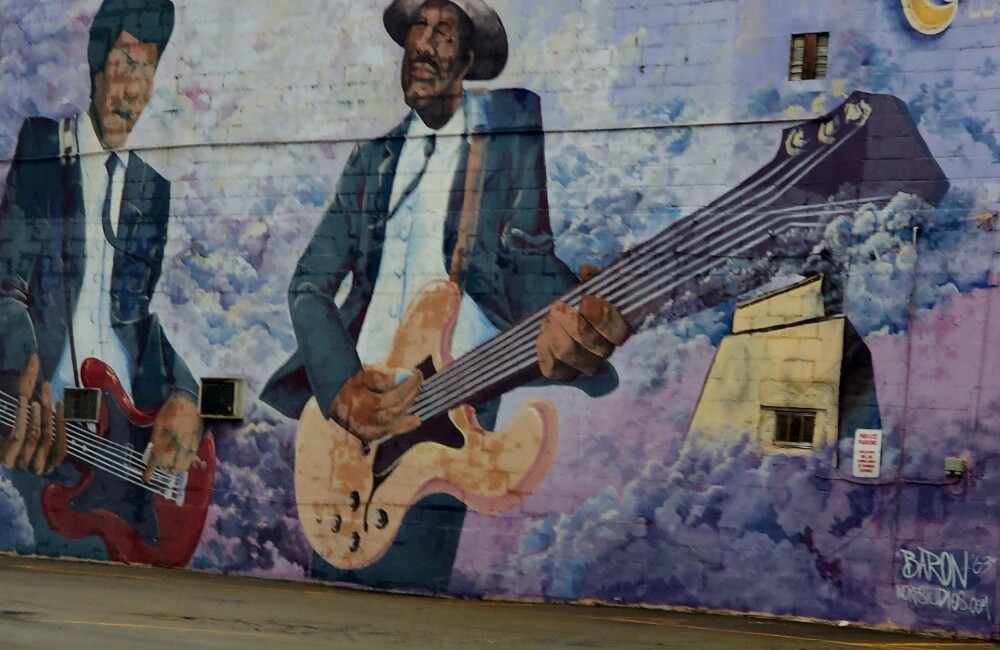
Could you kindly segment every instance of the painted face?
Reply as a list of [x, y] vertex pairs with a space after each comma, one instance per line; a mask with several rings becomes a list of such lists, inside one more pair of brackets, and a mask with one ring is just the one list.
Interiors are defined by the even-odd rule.
[[158, 46], [154, 43], [143, 43], [127, 32], [122, 32], [107, 57], [104, 70], [95, 75], [92, 99], [92, 115], [104, 146], [109, 149], [122, 148], [139, 117], [151, 98], [154, 78], [159, 59]]
[[401, 83], [407, 105], [419, 112], [430, 105], [451, 101], [457, 105], [461, 97], [463, 80], [472, 64], [472, 58], [463, 56], [461, 40], [463, 36], [460, 20], [460, 10], [451, 3], [432, 0], [422, 6], [419, 16], [410, 28], [404, 43], [404, 53], [401, 72]]

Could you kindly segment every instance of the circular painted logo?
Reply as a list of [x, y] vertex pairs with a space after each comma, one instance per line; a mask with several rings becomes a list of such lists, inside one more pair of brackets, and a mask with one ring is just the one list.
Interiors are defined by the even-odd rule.
[[931, 35], [939, 34], [948, 28], [954, 20], [958, 12], [959, 0], [902, 0], [903, 9], [909, 23], [914, 29], [924, 34]]

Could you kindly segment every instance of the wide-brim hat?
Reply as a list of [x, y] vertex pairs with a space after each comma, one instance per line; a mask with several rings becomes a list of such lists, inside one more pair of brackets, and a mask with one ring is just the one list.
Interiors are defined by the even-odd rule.
[[[496, 11], [482, 0], [448, 0], [466, 14], [472, 25], [471, 46], [475, 59], [473, 65], [466, 77], [470, 80], [488, 80], [497, 77], [506, 65], [508, 54], [508, 41], [505, 29]], [[410, 27], [419, 15], [420, 10], [427, 0], [394, 0], [384, 12], [383, 17], [384, 26], [391, 37], [398, 45], [403, 46]]]

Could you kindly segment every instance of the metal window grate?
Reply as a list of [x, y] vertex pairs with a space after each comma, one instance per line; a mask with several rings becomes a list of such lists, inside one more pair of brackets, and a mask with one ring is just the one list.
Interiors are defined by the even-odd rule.
[[813, 444], [816, 418], [816, 411], [792, 410], [783, 410], [775, 409], [774, 413], [775, 417], [774, 441], [776, 445], [794, 447], [811, 448]]
[[794, 81], [826, 78], [828, 66], [829, 44], [829, 33], [810, 33], [806, 34], [796, 34], [791, 36], [791, 48], [789, 62], [789, 74], [788, 79]]

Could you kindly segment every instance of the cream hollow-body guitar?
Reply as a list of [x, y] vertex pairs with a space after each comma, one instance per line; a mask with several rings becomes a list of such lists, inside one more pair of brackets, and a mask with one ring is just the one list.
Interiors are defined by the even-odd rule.
[[[450, 356], [451, 337], [461, 301], [459, 288], [446, 280], [425, 285], [408, 307], [384, 365], [420, 368], [426, 378], [411, 412], [420, 416], [422, 424], [417, 430], [367, 446], [328, 419], [313, 399], [301, 414], [296, 446], [296, 494], [302, 527], [315, 550], [330, 563], [346, 570], [375, 563], [390, 548], [409, 507], [430, 493], [450, 493], [480, 513], [498, 513], [521, 502], [538, 487], [553, 463], [557, 447], [557, 416], [553, 405], [537, 399], [523, 403], [501, 431], [489, 432], [478, 426], [472, 406], [539, 376], [534, 345], [547, 306], [455, 361]], [[705, 208], [684, 217], [561, 298], [575, 307], [584, 295], [598, 295], [615, 304], [635, 330], [652, 314], [674, 319], [735, 298], [769, 281], [778, 270], [810, 272], [810, 265], [837, 252], [817, 250], [826, 225], [839, 216], [854, 214], [862, 205], [882, 206], [902, 191], [934, 204], [947, 190], [949, 184], [916, 129], [905, 104], [891, 96], [856, 93], [832, 113], [785, 130], [777, 155], [761, 170]]]

